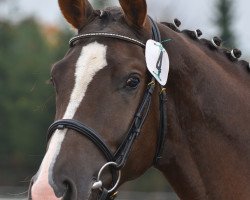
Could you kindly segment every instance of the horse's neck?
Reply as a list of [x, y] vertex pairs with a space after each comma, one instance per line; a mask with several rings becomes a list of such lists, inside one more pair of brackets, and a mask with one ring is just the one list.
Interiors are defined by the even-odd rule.
[[170, 62], [172, 55], [172, 71], [169, 78], [168, 127], [167, 139], [165, 145], [164, 158], [160, 164], [160, 169], [165, 175], [178, 194], [183, 199], [218, 199], [222, 200], [227, 199], [248, 199], [250, 195], [250, 186], [248, 183], [250, 179], [250, 106], [249, 79], [241, 78], [232, 73], [233, 69], [226, 70], [226, 67], [235, 67], [230, 62], [223, 58], [229, 66], [220, 66], [218, 61], [214, 60], [207, 54], [198, 47], [194, 45], [188, 46], [188, 42], [178, 49], [178, 41], [175, 45], [178, 50], [179, 55], [172, 54], [174, 50], [169, 47], [170, 55]]

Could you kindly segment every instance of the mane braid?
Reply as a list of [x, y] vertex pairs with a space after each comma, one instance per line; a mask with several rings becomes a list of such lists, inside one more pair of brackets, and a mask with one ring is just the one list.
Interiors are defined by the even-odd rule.
[[181, 32], [173, 23], [161, 22], [160, 23], [168, 27], [174, 31], [180, 33]]
[[221, 56], [223, 56], [232, 62], [232, 63], [237, 64], [246, 68], [249, 73], [250, 71], [250, 63], [245, 60], [239, 60], [239, 59], [241, 56], [241, 51], [237, 49], [233, 49], [231, 50], [224, 47], [220, 47], [220, 45], [217, 45], [214, 43], [214, 39], [216, 39], [216, 41], [221, 40], [217, 37], [214, 37], [214, 38], [212, 41], [208, 40], [204, 38], [199, 39], [196, 32], [191, 30], [184, 30], [180, 31], [176, 26], [175, 24], [167, 22], [162, 22], [160, 23], [166, 26], [172, 30], [178, 33], [184, 34], [186, 35], [193, 40], [194, 40], [200, 43], [205, 46], [212, 51], [215, 51], [221, 54]]

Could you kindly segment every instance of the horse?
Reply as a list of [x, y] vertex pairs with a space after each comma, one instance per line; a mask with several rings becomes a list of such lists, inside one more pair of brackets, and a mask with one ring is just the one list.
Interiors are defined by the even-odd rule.
[[[185, 200], [245, 200], [250, 198], [250, 89], [249, 62], [240, 59], [241, 52], [237, 49], [227, 49], [222, 47], [220, 39], [216, 37], [211, 40], [201, 38], [201, 31], [180, 30], [178, 19], [173, 23], [157, 23], [147, 15], [147, 4], [145, 0], [119, 0], [121, 8], [113, 7], [95, 11], [87, 0], [59, 0], [59, 6], [64, 17], [79, 33], [70, 42], [70, 48], [64, 57], [51, 68], [51, 78], [56, 94], [56, 108], [55, 121], [49, 129], [47, 150], [37, 174], [32, 179], [29, 191], [29, 199], [38, 200], [95, 200], [114, 199], [119, 186], [142, 175], [149, 167], [154, 167], [162, 172], [180, 199]], [[148, 60], [152, 59], [155, 64], [153, 68], [157, 73], [153, 74], [148, 67]], [[160, 78], [167, 78], [165, 82]], [[169, 66], [169, 76], [167, 70]]]

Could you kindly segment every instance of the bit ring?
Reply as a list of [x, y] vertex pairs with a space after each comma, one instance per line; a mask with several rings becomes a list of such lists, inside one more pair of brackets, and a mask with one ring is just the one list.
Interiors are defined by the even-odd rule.
[[[104, 165], [102, 167], [98, 173], [97, 179], [95, 183], [93, 184], [92, 189], [100, 189], [101, 191], [102, 185], [102, 181], [100, 180], [102, 173], [106, 167], [110, 166], [117, 167], [118, 167], [118, 164], [114, 162], [109, 162]], [[108, 194], [112, 193], [117, 187], [120, 181], [121, 177], [121, 170], [118, 170], [118, 176], [117, 180], [115, 184], [112, 188], [108, 190]]]

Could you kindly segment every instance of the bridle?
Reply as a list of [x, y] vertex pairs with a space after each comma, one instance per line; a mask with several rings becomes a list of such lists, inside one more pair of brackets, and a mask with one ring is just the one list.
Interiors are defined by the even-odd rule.
[[[53, 134], [56, 130], [69, 129], [73, 130], [77, 133], [81, 134], [86, 137], [94, 143], [99, 149], [103, 154], [108, 162], [101, 168], [98, 174], [97, 180], [93, 185], [92, 189], [100, 189], [101, 192], [99, 200], [114, 199], [116, 195], [115, 190], [119, 183], [121, 174], [120, 171], [125, 165], [127, 160], [133, 144], [136, 138], [140, 135], [141, 129], [143, 125], [148, 114], [151, 103], [152, 95], [154, 91], [155, 87], [155, 78], [151, 76], [151, 80], [147, 87], [140, 105], [139, 106], [133, 120], [125, 139], [114, 154], [105, 143], [102, 138], [98, 137], [98, 135], [95, 131], [83, 124], [83, 123], [73, 119], [63, 119], [56, 121], [49, 127], [48, 131], [47, 142], [51, 138]], [[166, 100], [166, 91], [163, 86], [159, 96], [160, 114], [160, 118], [159, 131], [155, 156], [154, 161], [155, 166], [161, 157], [162, 153], [166, 130], [166, 108], [165, 104]], [[75, 41], [89, 37], [99, 37], [114, 38], [118, 39], [135, 44], [145, 49], [145, 44], [138, 40], [125, 36], [119, 34], [105, 33], [87, 33], [89, 34], [84, 34], [73, 37], [70, 41], [70, 46], [73, 46]], [[108, 190], [102, 186], [102, 181], [99, 179], [104, 169], [109, 166], [113, 168], [111, 168], [113, 183], [113, 189]], [[152, 26], [152, 31], [153, 35], [152, 39], [158, 42], [161, 42], [161, 38], [159, 30], [157, 25], [149, 16]], [[118, 170], [118, 178], [116, 172]], [[115, 184], [113, 180], [117, 180]]]
[[[94, 143], [99, 149], [103, 154], [108, 162], [100, 169], [97, 179], [92, 188], [93, 189], [100, 189], [101, 193], [100, 194], [99, 200], [105, 200], [114, 199], [116, 195], [115, 190], [119, 183], [121, 175], [121, 170], [126, 163], [133, 144], [136, 139], [140, 134], [141, 130], [149, 111], [151, 103], [152, 95], [154, 91], [156, 83], [155, 82], [155, 78], [151, 75], [151, 80], [148, 84], [141, 102], [135, 114], [131, 125], [129, 129], [126, 137], [118, 148], [114, 155], [109, 147], [105, 144], [104, 140], [93, 130], [81, 122], [73, 119], [63, 119], [56, 121], [49, 127], [48, 131], [47, 142], [51, 138], [54, 132], [58, 129], [60, 130], [65, 129], [70, 129], [86, 137]], [[154, 161], [155, 166], [161, 157], [165, 138], [166, 130], [166, 104], [165, 106], [166, 98], [166, 90], [163, 86], [159, 95], [160, 114], [160, 118], [159, 131], [155, 156]], [[105, 33], [87, 33], [89, 34], [84, 34], [73, 37], [70, 41], [70, 46], [73, 46], [76, 41], [82, 39], [89, 37], [99, 37], [114, 38], [135, 44], [145, 49], [145, 44], [138, 40], [125, 36], [119, 34]], [[110, 167], [111, 172], [112, 176], [113, 188], [108, 190], [104, 188], [100, 179], [101, 175], [103, 171], [106, 167]], [[152, 25], [152, 31], [153, 35], [152, 39], [156, 41], [161, 42], [161, 36], [158, 28], [156, 23], [149, 17]]]

